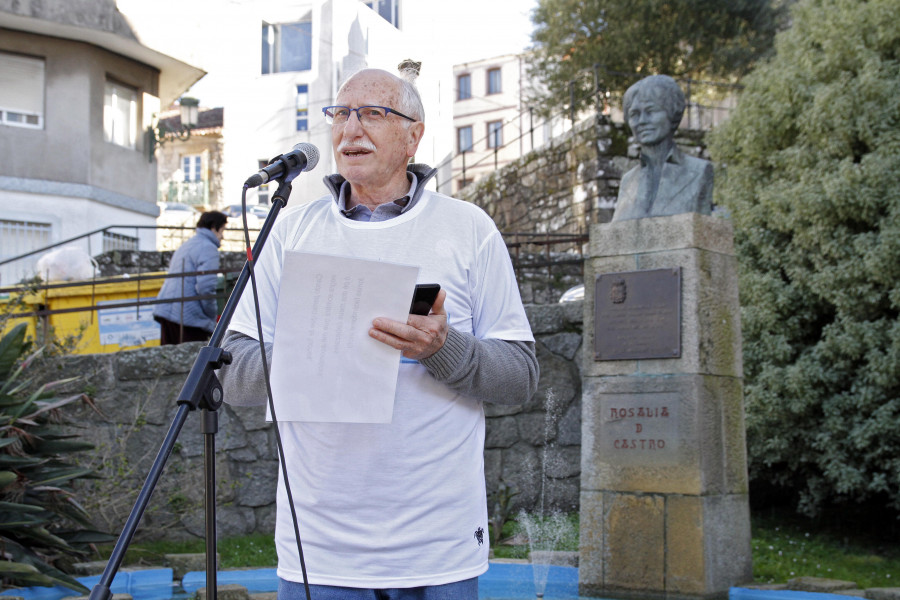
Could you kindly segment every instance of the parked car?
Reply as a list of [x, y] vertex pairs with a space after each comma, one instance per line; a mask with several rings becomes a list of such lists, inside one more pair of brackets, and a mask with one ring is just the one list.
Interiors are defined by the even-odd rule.
[[[256, 205], [247, 205], [247, 224], [249, 229], [259, 229], [261, 226], [268, 212], [267, 207]], [[240, 204], [233, 204], [220, 210], [229, 217], [228, 229], [238, 230], [243, 228], [242, 207]]]
[[160, 209], [160, 214], [156, 221], [161, 225], [182, 226], [187, 226], [196, 225], [196, 222], [200, 215], [192, 206], [175, 202], [160, 202], [158, 205]]
[[259, 219], [265, 219], [268, 215], [272, 207], [268, 205], [253, 205], [248, 207], [248, 211], [252, 214], [256, 215]]
[[559, 300], [559, 303], [569, 302], [583, 300], [584, 298], [584, 284], [579, 284], [567, 290], [562, 295]]
[[[270, 207], [266, 205], [247, 205], [247, 211], [248, 215], [253, 215], [263, 220], [268, 215]], [[230, 218], [240, 218], [242, 214], [242, 206], [239, 204], [234, 204], [223, 209], [222, 212]]]

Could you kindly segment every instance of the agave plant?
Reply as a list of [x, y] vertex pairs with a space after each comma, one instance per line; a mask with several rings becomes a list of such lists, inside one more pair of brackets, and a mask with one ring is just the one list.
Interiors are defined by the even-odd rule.
[[58, 410], [84, 396], [54, 397], [52, 390], [68, 380], [46, 384], [33, 391], [34, 379], [27, 377], [28, 368], [41, 351], [26, 356], [30, 346], [25, 339], [25, 324], [20, 324], [0, 338], [0, 578], [6, 584], [23, 586], [34, 585], [51, 586], [60, 585], [85, 593], [88, 589], [60, 569], [61, 564], [84, 555], [90, 543], [109, 540], [110, 536], [92, 530], [89, 516], [77, 502], [71, 487], [75, 480], [94, 476], [89, 469], [81, 468], [66, 460], [71, 453], [92, 448], [92, 444], [77, 440], [58, 425]]

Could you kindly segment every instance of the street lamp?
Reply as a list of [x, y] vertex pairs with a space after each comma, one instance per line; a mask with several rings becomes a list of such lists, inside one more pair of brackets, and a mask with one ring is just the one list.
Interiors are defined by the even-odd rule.
[[199, 119], [199, 99], [183, 96], [179, 101], [180, 121], [180, 128], [171, 128], [159, 121], [156, 127], [150, 126], [146, 131], [148, 155], [148, 160], [152, 163], [156, 148], [169, 141], [181, 140], [185, 141], [190, 138], [192, 129], [197, 127]]

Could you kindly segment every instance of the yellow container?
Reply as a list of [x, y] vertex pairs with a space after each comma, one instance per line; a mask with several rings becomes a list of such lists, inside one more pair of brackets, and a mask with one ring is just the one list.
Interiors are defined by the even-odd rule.
[[13, 313], [34, 311], [42, 308], [51, 311], [71, 311], [50, 314], [42, 317], [11, 318], [7, 324], [6, 330], [24, 320], [29, 324], [28, 335], [34, 338], [36, 328], [50, 327], [57, 339], [63, 339], [67, 336], [81, 334], [74, 352], [78, 354], [103, 353], [159, 345], [160, 331], [159, 325], [152, 319], [153, 305], [134, 306], [136, 299], [154, 299], [165, 279], [160, 278], [137, 282], [122, 279], [109, 283], [89, 284], [42, 290], [35, 294], [26, 295], [18, 306], [11, 297], [0, 298], [0, 310], [6, 309]]
[[26, 333], [26, 339], [35, 339], [35, 328], [39, 318], [32, 316], [15, 316], [24, 313], [28, 313], [40, 309], [44, 302], [43, 294], [28, 293], [23, 295], [11, 293], [2, 293], [0, 297], [0, 314], [3, 320], [0, 324], [0, 337], [17, 325], [24, 322], [27, 326]]

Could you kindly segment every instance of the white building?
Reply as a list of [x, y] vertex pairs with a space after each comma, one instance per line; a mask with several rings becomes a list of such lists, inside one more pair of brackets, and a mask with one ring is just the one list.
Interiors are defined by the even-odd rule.
[[[269, 160], [303, 141], [315, 145], [321, 154], [318, 167], [295, 178], [289, 206], [307, 202], [327, 192], [321, 178], [336, 171], [331, 151], [331, 128], [324, 121], [321, 108], [334, 104], [339, 85], [350, 75], [366, 65], [396, 72], [399, 62], [410, 58], [423, 64], [417, 84], [426, 108], [426, 131], [415, 160], [435, 166], [444, 161], [445, 165], [437, 180], [449, 180], [452, 143], [452, 98], [450, 93], [451, 65], [440, 58], [439, 48], [413, 44], [401, 29], [406, 19], [418, 19], [416, 2], [340, 0], [238, 0], [216, 4], [214, 20], [208, 12], [210, 4], [186, 3], [179, 22], [189, 22], [178, 37], [171, 36], [172, 13], [144, 0], [118, 0], [120, 8], [129, 18], [140, 36], [149, 45], [204, 66], [208, 71], [227, 69], [228, 82], [220, 93], [224, 110], [223, 184], [225, 205], [238, 204], [244, 181]], [[255, 190], [248, 195], [248, 203], [265, 202], [275, 189]], [[185, 35], [193, 40], [191, 44], [184, 43]]]

